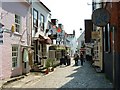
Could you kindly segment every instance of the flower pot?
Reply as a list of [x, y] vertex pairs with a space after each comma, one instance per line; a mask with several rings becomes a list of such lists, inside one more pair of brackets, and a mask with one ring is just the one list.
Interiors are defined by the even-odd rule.
[[45, 74], [48, 74], [49, 73], [49, 69], [46, 69]]
[[54, 71], [54, 68], [52, 66], [51, 71]]

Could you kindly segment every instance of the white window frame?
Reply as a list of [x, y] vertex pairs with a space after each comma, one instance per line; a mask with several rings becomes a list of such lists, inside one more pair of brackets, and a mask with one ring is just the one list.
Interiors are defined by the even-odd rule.
[[[15, 31], [19, 33], [20, 33], [21, 25], [21, 16], [20, 16], [16, 14], [15, 15], [15, 28], [16, 26]], [[19, 28], [16, 27], [19, 26]], [[17, 19], [16, 17], [17, 15]], [[16, 23], [16, 21], [17, 21], [17, 22]]]
[[[12, 45], [12, 69], [17, 68], [18, 67], [18, 64], [19, 62], [18, 62], [18, 56], [19, 56], [19, 46], [18, 45]], [[13, 48], [17, 48], [14, 51]], [[16, 66], [13, 66], [13, 64]], [[13, 55], [13, 53], [15, 54]], [[13, 60], [14, 58], [15, 60]], [[15, 64], [14, 63], [15, 63]]]

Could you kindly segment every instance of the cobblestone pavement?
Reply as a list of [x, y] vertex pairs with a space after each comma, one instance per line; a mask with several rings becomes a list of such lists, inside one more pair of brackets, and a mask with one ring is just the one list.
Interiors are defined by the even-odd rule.
[[[94, 69], [90, 64], [88, 61], [85, 62], [83, 66], [80, 65], [80, 61], [78, 66], [74, 66], [74, 61], [72, 60], [72, 64], [70, 66], [63, 66], [61, 67], [59, 66], [57, 67], [54, 72], [51, 72], [49, 74], [46, 75], [43, 75], [43, 76], [39, 75], [35, 77], [34, 75], [31, 75], [31, 76], [27, 76], [30, 77], [28, 79], [27, 78], [22, 80], [22, 81], [20, 80], [20, 81], [17, 81], [17, 83], [16, 82], [12, 83], [6, 86], [8, 88], [8, 87], [14, 88], [15, 87], [15, 88], [112, 88], [112, 83], [111, 84], [109, 80], [106, 79], [105, 75], [103, 73], [96, 73], [96, 71]], [[28, 80], [28, 82], [27, 83], [23, 83], [23, 81], [25, 81]], [[28, 79], [30, 79], [29, 81]], [[33, 79], [35, 79], [33, 80]], [[34, 76], [34, 77], [33, 76]], [[32, 79], [32, 80], [31, 80]]]

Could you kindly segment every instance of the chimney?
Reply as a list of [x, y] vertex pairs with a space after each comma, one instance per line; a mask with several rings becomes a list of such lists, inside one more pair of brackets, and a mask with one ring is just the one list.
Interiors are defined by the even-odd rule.
[[75, 35], [75, 30], [73, 30], [73, 35]]

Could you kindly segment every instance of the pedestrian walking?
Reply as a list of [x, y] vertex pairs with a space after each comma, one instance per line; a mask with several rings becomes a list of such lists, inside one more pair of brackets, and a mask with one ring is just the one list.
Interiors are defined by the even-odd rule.
[[77, 50], [74, 55], [75, 65], [76, 66], [78, 66], [79, 54], [78, 55]]
[[68, 67], [71, 63], [71, 59], [69, 54], [67, 52], [66, 58], [67, 56], [67, 61], [66, 59], [67, 63], [67, 65]]
[[62, 64], [66, 65], [65, 56], [62, 56], [60, 59], [60, 65], [64, 65]]
[[80, 57], [81, 65], [83, 66], [84, 59], [84, 55], [83, 52], [80, 52]]
[[65, 54], [65, 62], [67, 65], [67, 54]]

